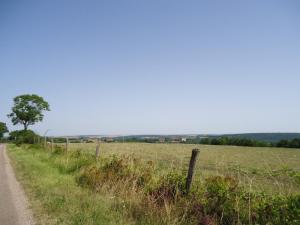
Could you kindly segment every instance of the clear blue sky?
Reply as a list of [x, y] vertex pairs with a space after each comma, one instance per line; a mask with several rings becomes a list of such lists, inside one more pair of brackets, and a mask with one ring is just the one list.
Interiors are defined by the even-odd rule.
[[219, 1], [210, 0], [204, 1], [154, 1], [122, 1], [57, 0], [45, 1], [2, 1], [0, 3], [0, 72], [1, 84], [0, 107], [0, 120], [8, 123], [10, 129], [16, 129], [21, 127], [13, 127], [6, 116], [11, 109], [13, 96], [28, 93], [34, 93], [42, 96], [51, 104], [51, 112], [46, 113], [44, 122], [30, 128], [41, 133], [50, 128], [49, 135], [95, 134], [204, 133], [273, 132], [300, 132], [300, 2], [287, 0]]

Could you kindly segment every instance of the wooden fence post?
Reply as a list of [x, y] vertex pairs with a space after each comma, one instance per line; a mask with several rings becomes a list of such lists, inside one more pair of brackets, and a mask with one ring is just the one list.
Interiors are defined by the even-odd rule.
[[48, 137], [44, 136], [44, 147], [46, 150], [47, 146], [47, 138]]
[[96, 155], [96, 161], [99, 157], [100, 153], [100, 142], [98, 138], [97, 140], [96, 153], [95, 157]]
[[66, 138], [66, 151], [68, 151], [69, 145], [69, 140], [70, 139]]
[[53, 152], [54, 144], [53, 138], [51, 138], [51, 152]]
[[199, 149], [193, 149], [192, 152], [191, 158], [190, 160], [188, 174], [186, 180], [186, 194], [188, 194], [189, 193], [193, 178], [194, 171], [196, 163], [197, 157], [199, 153]]

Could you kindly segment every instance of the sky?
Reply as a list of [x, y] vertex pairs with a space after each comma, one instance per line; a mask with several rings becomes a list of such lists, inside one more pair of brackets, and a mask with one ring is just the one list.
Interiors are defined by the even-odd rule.
[[45, 113], [44, 121], [29, 128], [41, 134], [48, 130], [48, 135], [104, 134], [114, 135], [137, 134], [208, 134], [266, 132], [300, 132], [300, 2], [288, 0], [218, 1], [137, 0], [117, 1], [68, 0], [34, 1], [0, 0], [0, 121], [6, 122], [10, 130], [21, 129], [21, 126], [13, 126], [6, 115], [10, 112], [15, 96], [23, 94], [38, 94], [49, 102], [51, 111]]

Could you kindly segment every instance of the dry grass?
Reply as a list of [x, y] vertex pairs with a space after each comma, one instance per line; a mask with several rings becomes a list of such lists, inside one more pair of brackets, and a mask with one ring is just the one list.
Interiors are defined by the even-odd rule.
[[[285, 194], [296, 193], [300, 193], [300, 188], [291, 174], [300, 172], [300, 149], [272, 148], [246, 147], [224, 146], [202, 145], [178, 144], [159, 144], [137, 143], [101, 143], [100, 151], [102, 155], [107, 156], [113, 154], [121, 155], [128, 154], [133, 154], [137, 157], [147, 160], [151, 160], [161, 167], [163, 173], [174, 167], [180, 169], [186, 169], [192, 149], [196, 148], [200, 149], [200, 156], [197, 165], [197, 170], [196, 175], [198, 179], [212, 175], [230, 175], [238, 178], [241, 183], [254, 189]], [[96, 144], [92, 143], [78, 143], [69, 145], [71, 150], [80, 150], [95, 154]]]
[[[180, 170], [188, 162], [190, 151], [187, 147], [197, 147], [190, 145], [122, 144], [102, 144], [102, 156], [96, 161], [93, 155], [96, 145], [85, 145], [71, 144], [71, 151], [67, 152], [62, 148], [56, 147], [53, 151], [36, 146], [9, 146], [9, 152], [16, 169], [30, 197], [35, 214], [41, 224], [137, 224], [144, 225], [149, 224], [181, 225], [200, 224], [205, 225], [228, 224], [299, 224], [299, 195], [289, 195], [282, 191], [285, 195], [272, 193], [272, 195], [255, 191], [260, 185], [265, 189], [274, 189], [278, 186], [290, 183], [291, 187], [297, 187], [292, 185], [291, 170], [285, 166], [267, 164], [271, 169], [264, 171], [265, 167], [259, 167], [253, 172], [251, 167], [241, 169], [238, 165], [242, 161], [226, 161], [229, 157], [237, 158], [238, 153], [249, 148], [240, 148], [226, 147], [226, 150], [218, 149], [202, 151], [202, 157], [206, 154], [213, 159], [212, 152], [217, 159], [221, 153], [227, 152], [221, 161], [211, 161], [212, 167], [207, 167], [206, 161], [202, 158], [198, 164], [196, 180], [193, 184], [191, 192], [186, 196], [185, 187], [186, 173], [182, 174]], [[232, 174], [239, 179], [227, 176], [207, 176], [211, 174]], [[111, 154], [124, 155], [133, 154], [137, 156], [111, 156]], [[171, 152], [176, 146], [179, 152]], [[181, 152], [183, 147], [188, 150]], [[215, 147], [213, 146], [197, 146], [201, 147]], [[265, 182], [273, 179], [273, 182]], [[300, 191], [294, 190], [294, 194]], [[244, 184], [246, 188], [239, 185]]]
[[[127, 225], [134, 224], [119, 213], [112, 210], [116, 200], [110, 198], [109, 194], [101, 195], [96, 195], [92, 192], [78, 186], [75, 180], [73, 171], [69, 169], [73, 166], [64, 161], [69, 158], [64, 156], [60, 157], [54, 157], [47, 152], [39, 148], [19, 147], [12, 145], [8, 145], [8, 153], [16, 173], [19, 181], [25, 189], [25, 191], [30, 201], [31, 208], [33, 209], [35, 219], [37, 224], [48, 225], [94, 225], [98, 224], [117, 225], [122, 224]], [[76, 160], [72, 163], [78, 163]]]

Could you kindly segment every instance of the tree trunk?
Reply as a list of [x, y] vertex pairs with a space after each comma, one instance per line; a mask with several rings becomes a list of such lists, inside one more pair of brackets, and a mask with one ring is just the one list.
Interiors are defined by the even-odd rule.
[[28, 125], [27, 123], [24, 123], [24, 130], [27, 131]]

